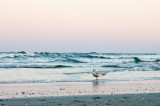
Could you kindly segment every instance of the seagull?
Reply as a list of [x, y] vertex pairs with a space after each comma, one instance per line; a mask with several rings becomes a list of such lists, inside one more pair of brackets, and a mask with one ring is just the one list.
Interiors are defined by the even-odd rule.
[[104, 73], [99, 73], [95, 71], [97, 70], [93, 69], [93, 73], [92, 74], [95, 78], [96, 76], [96, 79], [101, 76], [107, 75]]

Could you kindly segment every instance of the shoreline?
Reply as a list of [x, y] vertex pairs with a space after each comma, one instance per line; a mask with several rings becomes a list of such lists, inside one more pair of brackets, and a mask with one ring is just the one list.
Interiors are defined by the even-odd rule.
[[7, 98], [26, 97], [32, 97], [51, 96], [61, 96], [80, 95], [87, 95], [106, 94], [124, 94], [143, 93], [159, 93], [160, 91], [160, 80], [151, 80], [133, 81], [108, 81], [94, 80], [91, 82], [62, 82], [44, 83], [24, 83], [0, 84], [0, 98]]
[[43, 83], [26, 83], [4, 84], [0, 84], [0, 105], [7, 106], [7, 105], [16, 106], [22, 106], [20, 105], [28, 106], [32, 105], [33, 106], [54, 106], [60, 106], [58, 105], [65, 106], [100, 106], [104, 105], [109, 106], [131, 106], [135, 105], [140, 106], [159, 106], [160, 104], [160, 80], [154, 80], [132, 81], [105, 81], [95, 80], [92, 82], [65, 82]]

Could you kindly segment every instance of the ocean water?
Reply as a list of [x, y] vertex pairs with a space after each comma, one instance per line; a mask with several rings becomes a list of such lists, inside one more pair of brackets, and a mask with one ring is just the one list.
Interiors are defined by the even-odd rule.
[[92, 70], [95, 69], [99, 72], [107, 73], [107, 75], [99, 78], [99, 80], [106, 81], [121, 81], [125, 80], [129, 81], [134, 80], [160, 80], [160, 54], [156, 53], [98, 53], [94, 52], [88, 53], [61, 53], [39, 52], [28, 52], [23, 51], [19, 52], [0, 52], [0, 83], [32, 83], [53, 82], [57, 82], [61, 81], [63, 82], [88, 81], [92, 81], [96, 79], [92, 76]]

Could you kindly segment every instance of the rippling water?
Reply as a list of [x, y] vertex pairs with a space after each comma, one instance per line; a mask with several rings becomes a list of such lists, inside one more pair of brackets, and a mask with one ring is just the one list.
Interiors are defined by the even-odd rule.
[[107, 75], [100, 78], [100, 80], [111, 80], [109, 81], [120, 80], [160, 80], [160, 54], [152, 53], [96, 53], [95, 52], [89, 53], [60, 53], [38, 52], [28, 52], [22, 51], [20, 52], [0, 52], [0, 83], [19, 83], [19, 82], [23, 83], [30, 82], [28, 83], [41, 82], [45, 82], [68, 81], [91, 81], [95, 79], [91, 74], [93, 69], [96, 69], [97, 71], [107, 73]]

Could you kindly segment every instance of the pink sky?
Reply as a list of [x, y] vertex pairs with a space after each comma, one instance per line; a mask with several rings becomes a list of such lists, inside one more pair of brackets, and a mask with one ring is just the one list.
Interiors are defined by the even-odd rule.
[[18, 51], [22, 50], [31, 51], [41, 51], [64, 52], [89, 52], [93, 51], [100, 52], [160, 52], [160, 40], [160, 0], [1, 0], [0, 3], [0, 51]]

